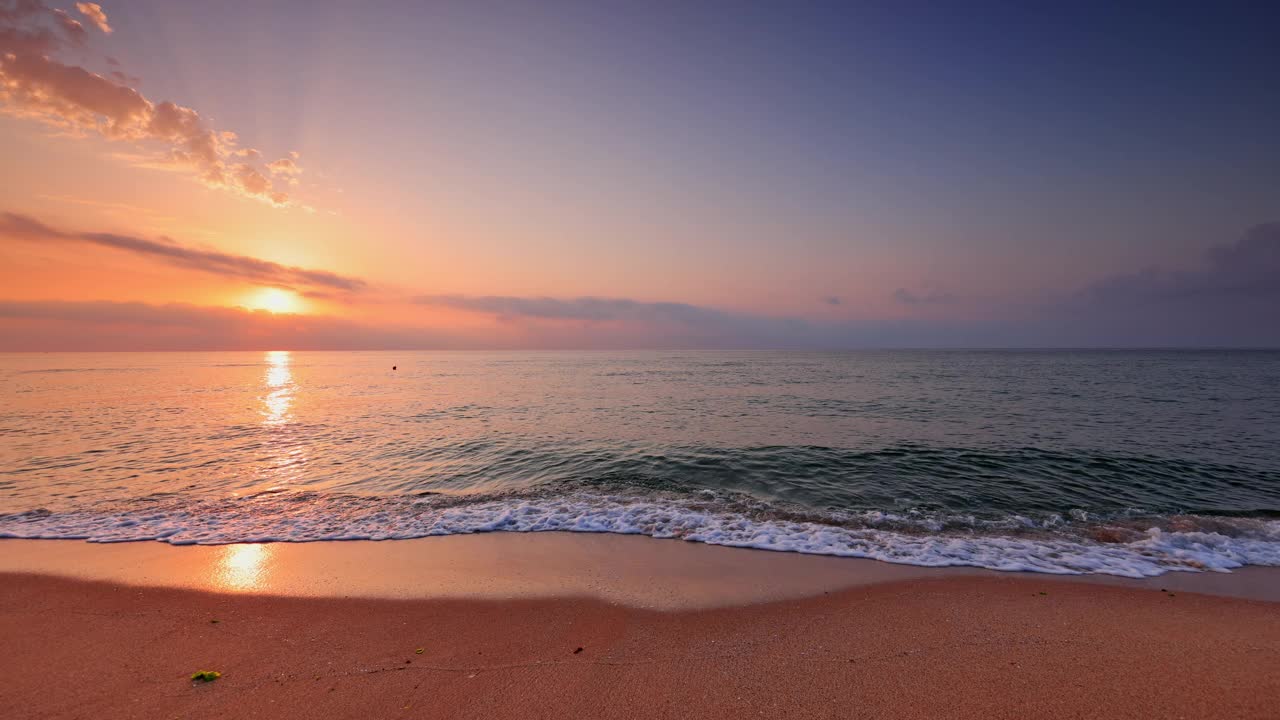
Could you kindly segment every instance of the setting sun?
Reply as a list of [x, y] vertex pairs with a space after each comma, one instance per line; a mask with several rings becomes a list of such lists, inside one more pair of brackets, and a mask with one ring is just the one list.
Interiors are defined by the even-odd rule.
[[265, 310], [275, 314], [286, 313], [296, 313], [302, 311], [302, 300], [295, 292], [273, 287], [261, 288], [249, 298], [245, 306], [252, 310]]

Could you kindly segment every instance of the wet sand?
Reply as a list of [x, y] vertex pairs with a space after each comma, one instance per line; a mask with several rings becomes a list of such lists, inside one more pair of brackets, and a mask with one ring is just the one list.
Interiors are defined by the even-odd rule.
[[[54, 575], [78, 579], [232, 593], [251, 593], [309, 597], [432, 598], [508, 599], [512, 598], [587, 597], [643, 608], [669, 610], [719, 607], [806, 597], [831, 591], [892, 581], [962, 577], [1009, 578], [1012, 574], [964, 567], [929, 568], [867, 560], [741, 549], [632, 535], [545, 532], [541, 533], [495, 533], [433, 537], [412, 540], [176, 546], [158, 542], [98, 544], [64, 540], [0, 540], [0, 571]], [[1249, 567], [1226, 573], [1171, 572], [1159, 577], [1135, 580], [1102, 575], [1068, 576], [1016, 573], [1048, 582], [1086, 582], [1280, 601], [1280, 568]]]
[[[486, 541], [421, 544], [417, 550], [454, 557], [452, 576], [475, 581], [452, 593], [448, 573], [400, 578], [404, 595], [380, 598], [331, 584], [362, 574], [341, 565], [370, 553], [400, 553], [402, 543], [317, 545], [306, 552], [330, 556], [329, 576], [306, 593], [267, 595], [206, 579], [218, 592], [152, 576], [149, 586], [71, 577], [9, 572], [0, 575], [0, 704], [6, 718], [379, 718], [996, 717], [1271, 718], [1280, 704], [1280, 603], [1130, 583], [1077, 582], [1040, 575], [906, 569], [914, 576], [867, 576], [896, 566], [624, 538], [625, 545], [593, 535], [553, 539], [528, 551], [531, 556], [559, 544], [622, 567], [608, 575], [582, 575], [548, 556], [539, 569], [525, 566], [508, 584], [490, 584], [501, 573], [472, 566], [498, 545], [529, 544], [529, 535]], [[46, 552], [121, 563], [133, 553], [162, 553], [142, 571], [155, 574], [165, 561], [196, 568], [225, 556], [227, 548], [169, 548], [156, 544], [104, 547], [62, 542]], [[4, 568], [37, 563], [43, 543], [0, 542]], [[218, 670], [223, 677], [205, 685], [188, 679], [197, 670]], [[293, 565], [258, 570], [286, 578], [305, 571]], [[1276, 574], [1263, 572], [1243, 584], [1272, 585]], [[680, 579], [701, 574], [684, 601]], [[735, 584], [756, 589], [718, 592], [697, 589]], [[273, 554], [269, 562], [289, 564], [303, 556]], [[370, 576], [393, 567], [365, 567]]]

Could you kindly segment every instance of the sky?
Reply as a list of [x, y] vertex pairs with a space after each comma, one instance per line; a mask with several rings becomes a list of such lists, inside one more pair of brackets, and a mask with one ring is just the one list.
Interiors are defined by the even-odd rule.
[[1280, 17], [1280, 7], [1270, 3], [554, 2], [103, 1], [0, 0], [0, 351], [424, 348], [1280, 347]]

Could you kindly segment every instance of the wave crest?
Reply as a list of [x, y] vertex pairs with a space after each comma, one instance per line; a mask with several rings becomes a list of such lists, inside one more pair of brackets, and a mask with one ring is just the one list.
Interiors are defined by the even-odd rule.
[[1136, 510], [1104, 516], [1078, 511], [1064, 514], [979, 516], [926, 510], [839, 512], [817, 512], [732, 493], [701, 491], [690, 494], [632, 487], [614, 493], [595, 488], [523, 491], [483, 495], [364, 496], [285, 491], [242, 497], [203, 499], [179, 495], [159, 495], [89, 510], [35, 511], [0, 515], [0, 538], [80, 539], [95, 542], [157, 540], [177, 545], [348, 540], [383, 540], [487, 532], [531, 532], [554, 531], [635, 534], [736, 547], [871, 559], [922, 566], [971, 566], [996, 570], [1075, 574], [1093, 573], [1132, 577], [1156, 576], [1169, 571], [1225, 571], [1247, 565], [1280, 565], [1280, 520], [1194, 515], [1149, 515]]

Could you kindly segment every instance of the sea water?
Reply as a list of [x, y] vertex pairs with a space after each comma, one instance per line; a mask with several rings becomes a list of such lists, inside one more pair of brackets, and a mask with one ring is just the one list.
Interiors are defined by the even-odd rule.
[[321, 352], [0, 354], [0, 537], [83, 539], [98, 542], [157, 540], [176, 544], [409, 538], [457, 533], [563, 531], [627, 533], [731, 546], [868, 558], [919, 565], [1145, 576], [1171, 571], [1227, 570], [1245, 565], [1280, 565], [1280, 352], [1258, 351], [1053, 351], [687, 352]]

